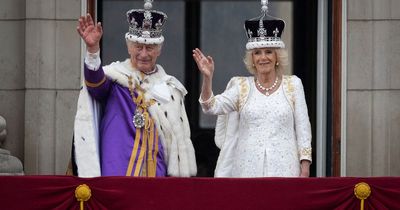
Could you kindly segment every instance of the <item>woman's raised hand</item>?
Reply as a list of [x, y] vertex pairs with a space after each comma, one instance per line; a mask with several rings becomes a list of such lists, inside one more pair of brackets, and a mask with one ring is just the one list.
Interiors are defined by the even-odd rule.
[[102, 36], [103, 32], [102, 27], [100, 22], [96, 24], [94, 22], [90, 14], [85, 15], [87, 16], [81, 16], [78, 21], [79, 21], [77, 28], [77, 31], [84, 41], [87, 47], [87, 50], [92, 53], [98, 52], [100, 49], [100, 40]]
[[211, 56], [206, 56], [202, 53], [200, 49], [197, 48], [193, 50], [193, 57], [200, 71], [204, 76], [211, 79], [214, 71], [214, 62]]

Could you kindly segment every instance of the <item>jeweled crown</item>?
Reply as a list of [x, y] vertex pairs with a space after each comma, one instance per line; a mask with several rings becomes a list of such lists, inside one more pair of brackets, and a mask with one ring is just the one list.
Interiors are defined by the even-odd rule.
[[261, 16], [247, 20], [246, 20], [244, 25], [247, 37], [248, 37], [248, 41], [246, 45], [246, 49], [250, 50], [250, 49], [270, 47], [277, 48], [284, 48], [285, 45], [281, 38], [285, 26], [285, 22], [281, 19], [275, 18], [268, 15], [268, 0], [261, 0], [261, 5], [262, 5], [261, 9], [262, 13]]
[[167, 15], [160, 11], [152, 10], [152, 4], [153, 0], [145, 0], [144, 9], [132, 9], [127, 12], [127, 20], [129, 24], [129, 31], [125, 34], [125, 38], [132, 41], [141, 43], [146, 44], [159, 44], [163, 43], [164, 39], [162, 33], [162, 29], [167, 19]]

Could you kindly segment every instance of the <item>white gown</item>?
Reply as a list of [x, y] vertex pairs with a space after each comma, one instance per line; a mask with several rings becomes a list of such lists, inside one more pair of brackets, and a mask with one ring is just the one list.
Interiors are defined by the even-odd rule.
[[[293, 109], [284, 88], [284, 83], [282, 82], [277, 90], [268, 97], [257, 90], [253, 78], [245, 78], [249, 89], [244, 103], [243, 100], [244, 94], [237, 82], [233, 81], [233, 85], [220, 95], [215, 96], [206, 101], [200, 101], [203, 109], [206, 113], [215, 114], [226, 114], [231, 112], [238, 111], [239, 115], [239, 119], [237, 130], [237, 138], [233, 139], [227, 139], [224, 141], [236, 141], [234, 146], [230, 153], [230, 173], [222, 176], [237, 177], [298, 177], [300, 174], [300, 160], [306, 159], [311, 161], [311, 130], [301, 82], [296, 76], [295, 79], [298, 83], [294, 82], [294, 90], [293, 96], [297, 103], [293, 103]], [[300, 96], [295, 94], [299, 94], [297, 90], [301, 90]], [[238, 104], [243, 103], [242, 107]], [[222, 157], [220, 155], [219, 162]]]
[[299, 176], [299, 161], [297, 153], [297, 146], [295, 141], [294, 124], [293, 116], [291, 108], [284, 95], [282, 85], [279, 86], [278, 90], [268, 96], [261, 93], [255, 88], [254, 80], [251, 80], [250, 86], [250, 90], [246, 105], [240, 113], [239, 132], [236, 154], [237, 159], [234, 161], [232, 175], [235, 177], [273, 177]]

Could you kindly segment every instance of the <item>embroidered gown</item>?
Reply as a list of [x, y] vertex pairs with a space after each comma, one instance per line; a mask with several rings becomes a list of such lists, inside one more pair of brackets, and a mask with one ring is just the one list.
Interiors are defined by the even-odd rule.
[[[233, 111], [238, 111], [239, 117], [237, 139], [227, 139], [224, 141], [237, 141], [231, 155], [232, 159], [232, 169], [229, 176], [236, 177], [298, 177], [300, 174], [300, 160], [311, 160], [311, 131], [304, 96], [302, 85], [300, 79], [292, 76], [294, 86], [293, 99], [285, 91], [284, 82], [281, 83], [277, 90], [268, 96], [263, 94], [257, 90], [253, 77], [245, 78], [245, 87], [249, 88], [247, 95], [243, 93], [243, 83], [237, 82], [238, 78], [233, 78], [230, 83], [234, 83], [225, 92], [206, 101], [200, 101], [204, 112], [210, 114], [227, 114]], [[297, 100], [293, 104], [293, 109], [290, 100]]]

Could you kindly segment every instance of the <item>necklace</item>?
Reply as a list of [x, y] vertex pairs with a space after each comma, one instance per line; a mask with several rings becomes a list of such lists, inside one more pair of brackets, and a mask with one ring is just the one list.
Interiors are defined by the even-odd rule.
[[148, 114], [147, 108], [155, 103], [155, 100], [151, 99], [150, 101], [145, 101], [143, 94], [144, 91], [140, 86], [136, 85], [137, 93], [138, 91], [138, 95], [139, 96], [135, 97], [133, 86], [132, 78], [130, 75], [128, 78], [129, 89], [132, 100], [136, 105], [137, 106], [132, 120], [134, 125], [136, 128], [140, 128], [145, 127], [147, 130], [149, 127], [151, 122], [150, 121], [149, 112]]
[[265, 91], [265, 95], [269, 96], [270, 94], [269, 92], [275, 88], [279, 80], [277, 76], [272, 86], [270, 87], [265, 87], [260, 84], [257, 78], [255, 79], [256, 83], [256, 84], [261, 90]]

